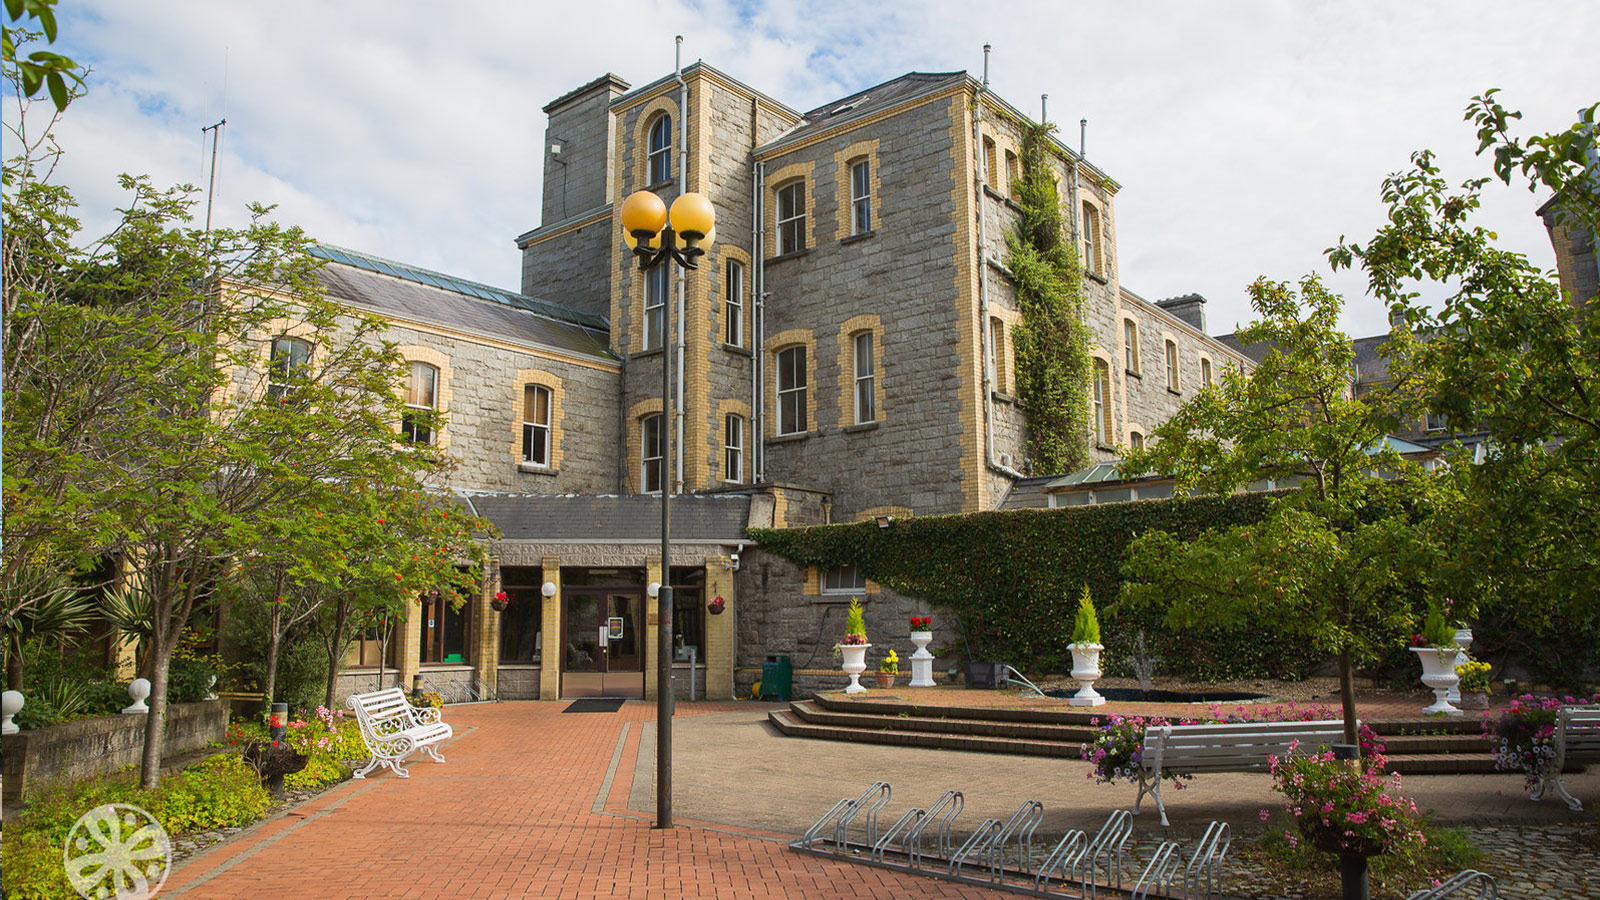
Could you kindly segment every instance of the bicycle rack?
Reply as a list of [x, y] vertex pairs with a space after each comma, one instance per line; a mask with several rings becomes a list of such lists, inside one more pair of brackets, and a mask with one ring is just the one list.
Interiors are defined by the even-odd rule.
[[[1092, 838], [1083, 830], [1068, 830], [1036, 866], [1034, 838], [1044, 818], [1044, 805], [1037, 801], [1025, 801], [1007, 819], [986, 818], [957, 845], [952, 828], [966, 801], [961, 791], [947, 790], [929, 807], [911, 807], [880, 832], [879, 816], [889, 803], [891, 790], [887, 782], [875, 782], [857, 797], [840, 799], [799, 838], [790, 843], [791, 849], [848, 861], [1040, 897], [1088, 900], [1105, 894], [1115, 898], [1187, 897], [1192, 898], [1221, 897], [1222, 868], [1231, 845], [1231, 827], [1220, 821], [1211, 822], [1188, 856], [1176, 841], [1161, 841], [1137, 881], [1129, 886], [1126, 865], [1131, 861], [1132, 819], [1127, 809], [1112, 812]], [[1445, 893], [1420, 893], [1410, 900], [1497, 900], [1490, 879], [1488, 892], [1458, 897]], [[1476, 872], [1465, 872], [1435, 890], [1447, 891], [1470, 883]], [[866, 833], [866, 841], [850, 840], [850, 831], [859, 819]]]
[[1135, 886], [1132, 896], [1134, 900], [1143, 900], [1150, 897], [1152, 889], [1160, 890], [1162, 895], [1170, 897], [1172, 884], [1182, 864], [1182, 855], [1180, 846], [1176, 842], [1167, 841], [1161, 843]]
[[1190, 862], [1184, 873], [1183, 888], [1185, 897], [1203, 898], [1214, 894], [1221, 897], [1221, 882], [1222, 866], [1227, 853], [1231, 846], [1231, 828], [1226, 822], [1211, 821], [1196, 847]]
[[[1494, 877], [1475, 870], [1465, 870], [1446, 879], [1437, 886], [1417, 891], [1410, 895], [1406, 900], [1443, 900], [1447, 898], [1460, 896], [1464, 900], [1497, 900], [1498, 896], [1497, 886]], [[1474, 888], [1477, 893], [1470, 893]], [[1468, 892], [1462, 893], [1465, 888]]]

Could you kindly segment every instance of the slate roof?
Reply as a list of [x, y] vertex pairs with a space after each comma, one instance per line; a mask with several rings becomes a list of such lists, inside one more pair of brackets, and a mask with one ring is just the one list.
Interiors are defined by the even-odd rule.
[[[466, 493], [463, 498], [501, 530], [503, 540], [570, 542], [660, 541], [660, 498], [652, 495], [540, 495], [493, 493]], [[675, 495], [671, 504], [671, 536], [674, 541], [725, 542], [744, 542], [750, 502], [749, 494]]]
[[486, 337], [549, 348], [573, 354], [611, 360], [617, 358], [609, 351], [609, 328], [604, 318], [571, 310], [557, 304], [360, 253], [326, 245], [316, 245], [311, 254], [330, 262], [318, 272], [329, 296], [380, 314], [413, 321], [427, 322]]
[[824, 105], [805, 113], [800, 124], [762, 148], [757, 148], [757, 154], [772, 146], [787, 143], [799, 137], [846, 120], [857, 118], [887, 107], [901, 100], [943, 84], [968, 78], [966, 71], [938, 73], [912, 72]]
[[1059, 476], [1037, 476], [1018, 479], [1012, 484], [1006, 496], [996, 508], [1000, 510], [1008, 510], [1038, 508], [1046, 508], [1049, 500], [1042, 489]]

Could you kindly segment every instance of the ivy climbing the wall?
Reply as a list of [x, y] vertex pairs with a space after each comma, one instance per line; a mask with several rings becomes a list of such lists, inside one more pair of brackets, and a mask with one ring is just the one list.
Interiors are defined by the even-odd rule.
[[1029, 414], [1029, 452], [1036, 473], [1067, 473], [1082, 467], [1087, 461], [1089, 367], [1088, 341], [1082, 311], [1081, 269], [1074, 249], [1067, 239], [1057, 180], [1050, 162], [1048, 125], [1028, 126], [1023, 140], [1021, 159], [1022, 176], [1014, 187], [1013, 198], [1020, 210], [1015, 230], [1007, 236], [1007, 264], [1012, 272], [1022, 319], [1012, 332], [1019, 398]]

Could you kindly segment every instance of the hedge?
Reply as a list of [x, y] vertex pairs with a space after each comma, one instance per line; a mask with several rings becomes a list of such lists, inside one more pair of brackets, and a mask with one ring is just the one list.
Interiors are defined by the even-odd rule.
[[1253, 677], [1300, 678], [1321, 660], [1306, 659], [1302, 649], [1262, 640], [1258, 634], [1190, 630], [1175, 635], [1159, 625], [1162, 609], [1122, 610], [1116, 604], [1123, 580], [1121, 569], [1127, 544], [1141, 533], [1160, 528], [1188, 540], [1207, 530], [1257, 522], [1265, 516], [1277, 493], [1244, 494], [1114, 503], [1101, 505], [907, 518], [881, 529], [873, 522], [790, 529], [751, 529], [750, 536], [763, 549], [801, 566], [857, 565], [863, 575], [902, 595], [923, 599], [959, 621], [940, 637], [964, 651], [963, 635], [975, 658], [1004, 661], [1033, 673], [1066, 672], [1071, 666], [1068, 644], [1078, 596], [1086, 584], [1101, 612], [1105, 660], [1115, 666], [1126, 658], [1139, 630], [1145, 630], [1149, 652], [1162, 658], [1160, 673], [1217, 680]]

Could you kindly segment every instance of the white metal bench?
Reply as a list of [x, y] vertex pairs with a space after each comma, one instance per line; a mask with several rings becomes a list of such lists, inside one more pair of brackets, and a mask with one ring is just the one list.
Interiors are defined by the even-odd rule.
[[1547, 787], [1553, 787], [1555, 794], [1566, 802], [1570, 809], [1577, 811], [1582, 809], [1581, 802], [1567, 792], [1561, 780], [1561, 771], [1568, 761], [1600, 761], [1600, 706], [1575, 706], [1561, 708], [1557, 713], [1555, 736], [1555, 757], [1542, 774], [1538, 784], [1530, 795], [1530, 799], [1537, 801], [1541, 799]]
[[1268, 769], [1269, 756], [1285, 757], [1291, 752], [1291, 744], [1298, 741], [1298, 751], [1304, 755], [1342, 741], [1343, 722], [1335, 720], [1325, 721], [1260, 722], [1226, 724], [1153, 726], [1146, 729], [1139, 773], [1139, 791], [1133, 811], [1136, 815], [1147, 792], [1155, 798], [1163, 826], [1169, 824], [1160, 792], [1163, 773], [1193, 773], [1213, 771], [1255, 771]]
[[417, 708], [410, 704], [400, 687], [370, 693], [351, 695], [346, 703], [356, 714], [364, 741], [373, 756], [366, 766], [353, 773], [352, 778], [364, 778], [367, 773], [380, 766], [389, 767], [397, 777], [406, 778], [409, 772], [400, 764], [419, 750], [424, 750], [437, 762], [445, 762], [434, 746], [453, 736], [453, 728], [440, 720], [440, 710], [432, 707]]

